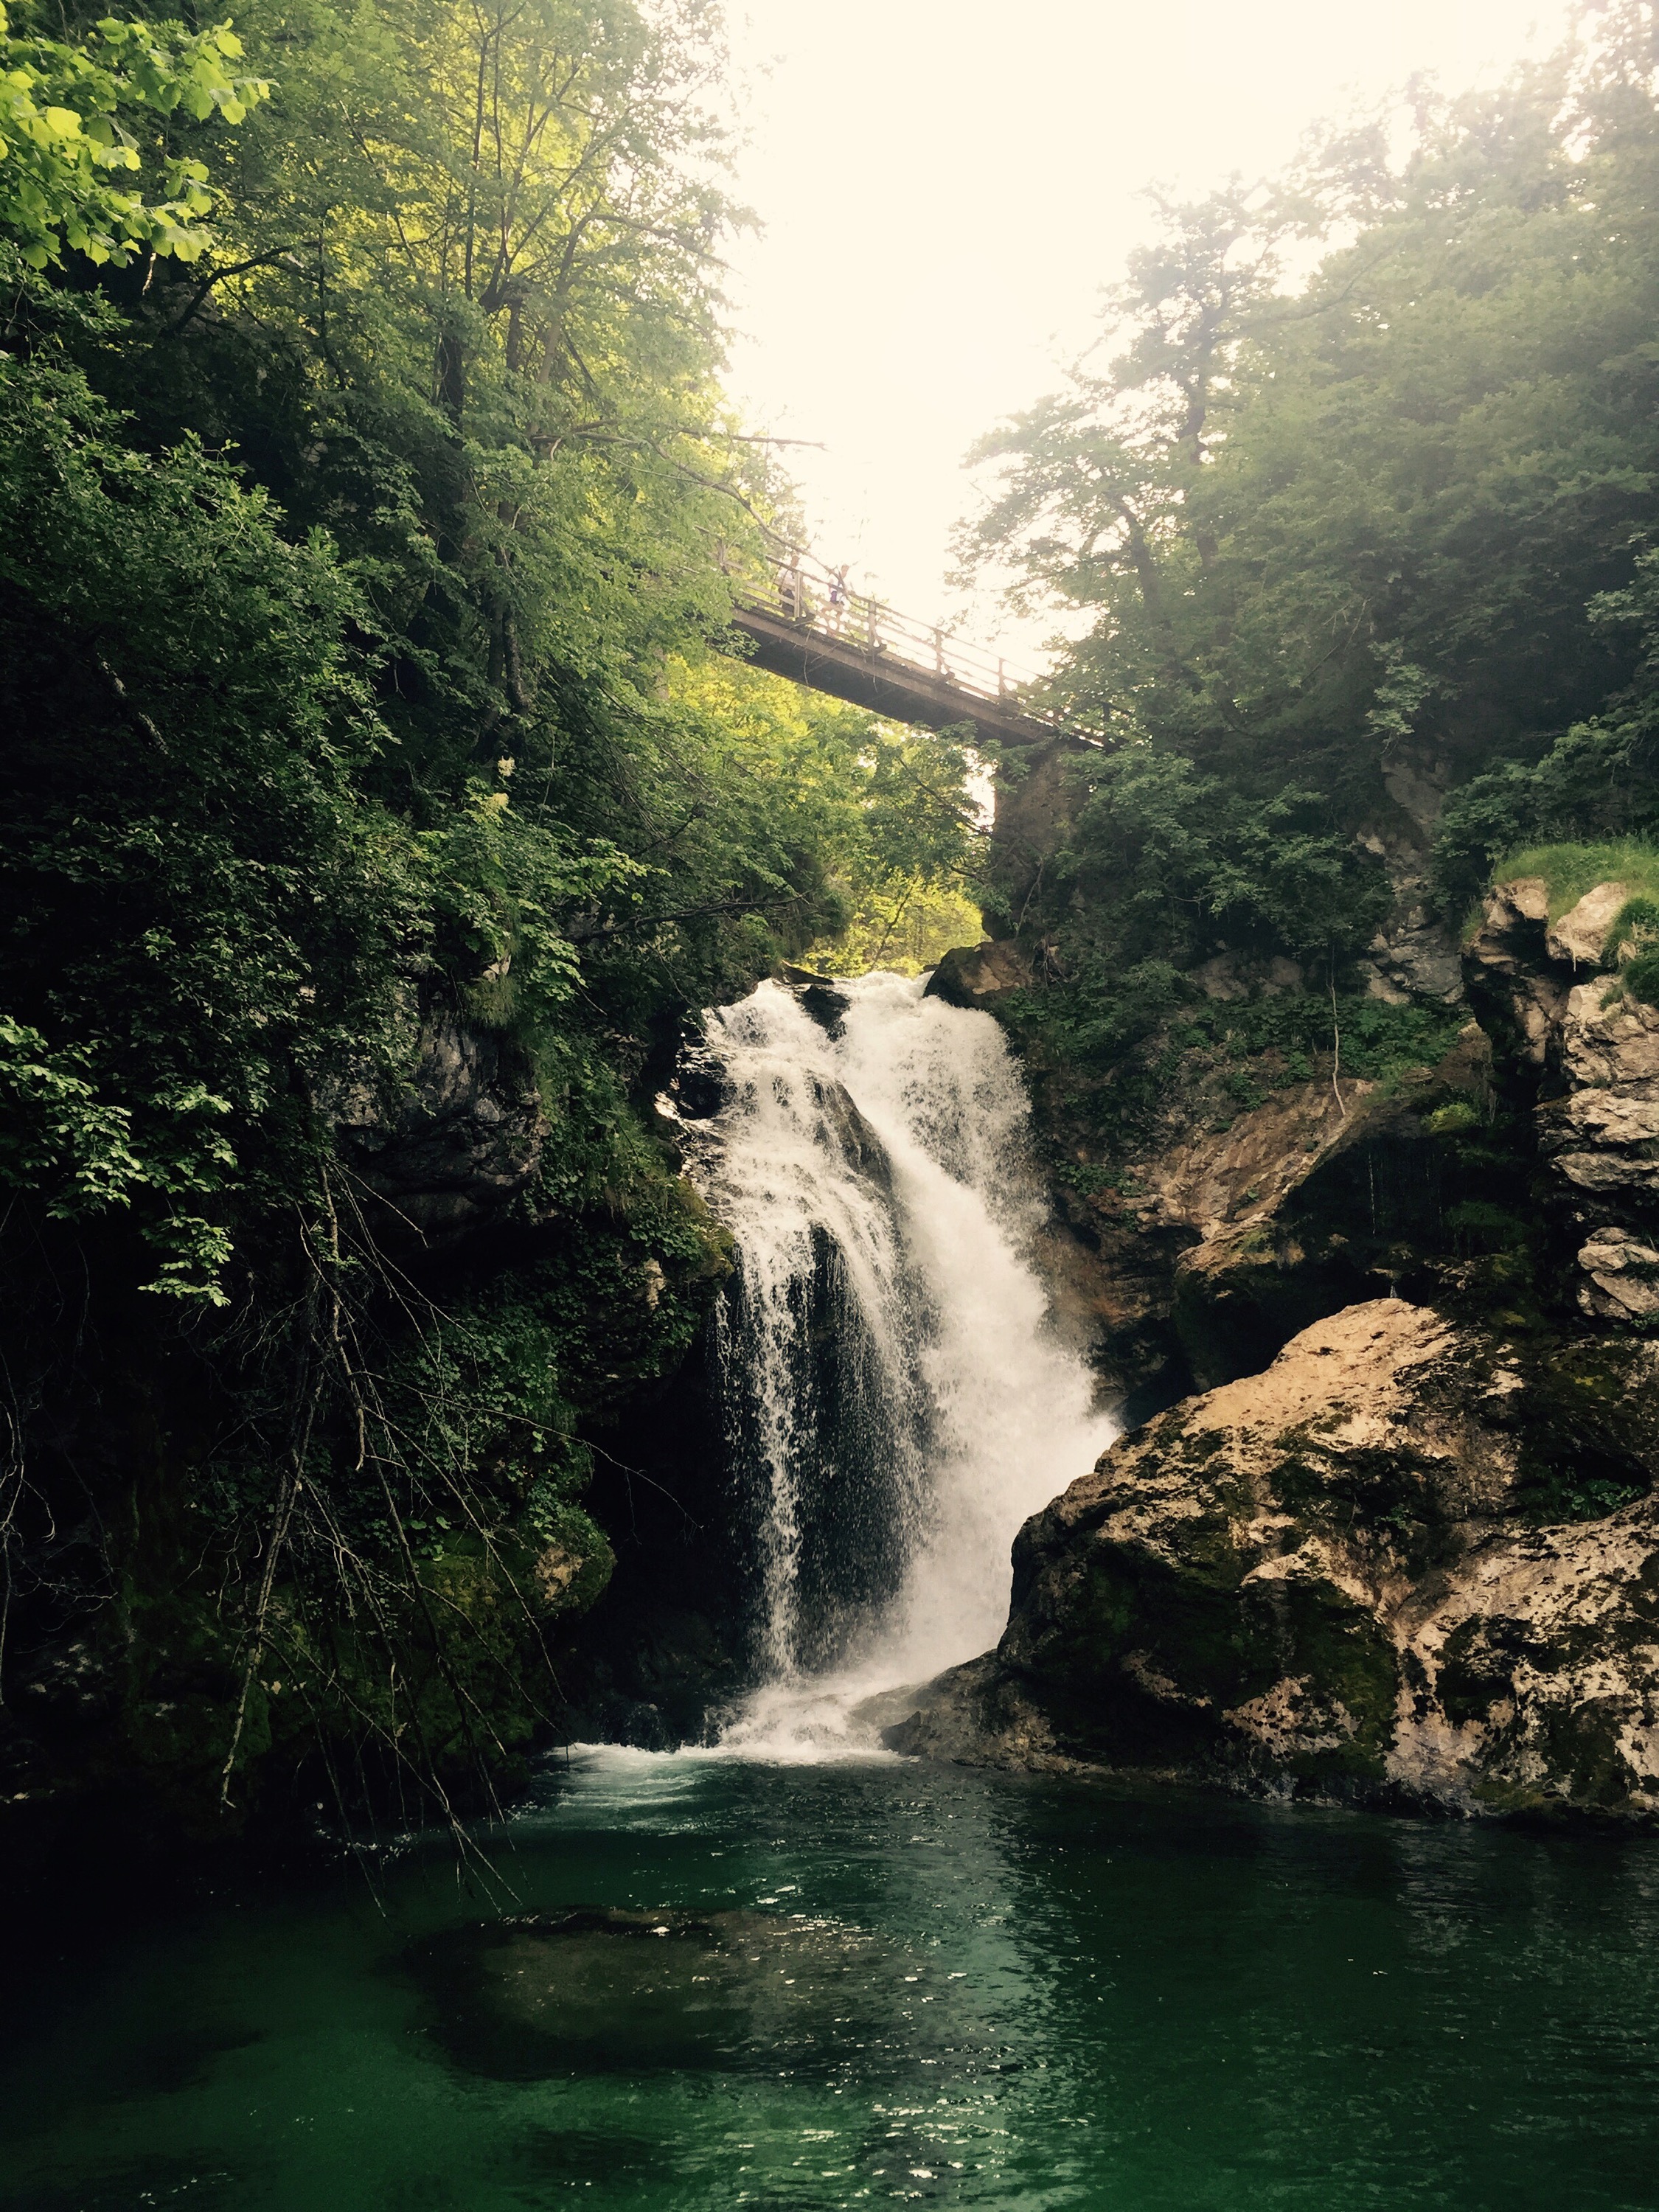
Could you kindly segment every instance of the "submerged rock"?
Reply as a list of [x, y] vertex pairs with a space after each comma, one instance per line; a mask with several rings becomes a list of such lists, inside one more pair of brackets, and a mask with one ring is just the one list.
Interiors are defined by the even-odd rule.
[[1265, 1372], [1186, 1401], [1120, 1444], [1019, 1534], [1011, 1622], [996, 1652], [941, 1678], [884, 1740], [898, 1750], [997, 1765], [1093, 1764], [1332, 1799], [1468, 1813], [1582, 1813], [1647, 1820], [1659, 1804], [1659, 1346], [1594, 1341], [1515, 1342], [1455, 1325], [1431, 1310], [1384, 1299], [1358, 1305], [1302, 1332]]
[[893, 2048], [956, 2044], [968, 2024], [960, 1996], [936, 1961], [848, 1923], [819, 1917], [733, 1909], [649, 1911], [595, 1908], [551, 1917], [526, 1917], [449, 1930], [412, 1946], [405, 1962], [433, 2002], [436, 2031], [453, 2057], [469, 2069], [510, 2081], [614, 2070], [625, 2072], [830, 2064]]

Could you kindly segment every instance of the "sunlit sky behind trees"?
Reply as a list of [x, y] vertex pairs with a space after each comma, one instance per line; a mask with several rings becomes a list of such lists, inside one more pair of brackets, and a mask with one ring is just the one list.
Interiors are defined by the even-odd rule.
[[1453, 91], [1499, 76], [1520, 58], [1554, 46], [1572, 21], [1571, 0], [1394, 0], [1386, 7], [1325, 0], [734, 0], [728, 18], [745, 118], [736, 187], [765, 226], [738, 244], [732, 291], [738, 331], [731, 380], [752, 422], [776, 434], [823, 442], [787, 454], [820, 551], [854, 563], [856, 579], [921, 617], [954, 617], [1031, 656], [1044, 628], [1013, 623], [983, 597], [971, 606], [946, 584], [951, 526], [975, 504], [962, 455], [1000, 416], [1030, 406], [1097, 332], [1100, 291], [1151, 224], [1140, 191], [1152, 181], [1196, 195], [1237, 171], [1250, 178], [1282, 166], [1314, 122], [1377, 102], [1422, 70]]

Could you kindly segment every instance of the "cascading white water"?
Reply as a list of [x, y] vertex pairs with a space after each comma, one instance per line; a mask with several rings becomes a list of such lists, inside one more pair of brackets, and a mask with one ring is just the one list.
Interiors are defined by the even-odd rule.
[[1029, 1251], [1045, 1206], [1030, 1152], [1028, 1103], [999, 1028], [990, 1017], [924, 997], [922, 981], [880, 973], [835, 985], [845, 1009], [827, 1029], [793, 991], [771, 982], [710, 1018], [708, 1056], [720, 1073], [726, 1103], [705, 1127], [702, 1172], [738, 1244], [738, 1276], [722, 1306], [721, 1358], [730, 1431], [757, 1493], [764, 1683], [722, 1739], [728, 1747], [796, 1755], [846, 1741], [851, 1709], [882, 1688], [917, 1682], [992, 1645], [1006, 1618], [1010, 1544], [1021, 1522], [1090, 1467], [1117, 1431], [1096, 1407], [1090, 1370], [1055, 1331]]

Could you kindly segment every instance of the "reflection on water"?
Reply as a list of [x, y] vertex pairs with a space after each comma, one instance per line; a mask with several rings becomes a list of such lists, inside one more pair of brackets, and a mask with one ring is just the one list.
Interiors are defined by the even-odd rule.
[[882, 1762], [779, 1768], [704, 1756], [601, 1753], [548, 1776], [542, 1801], [495, 1838], [508, 1899], [465, 1888], [441, 1847], [410, 1849], [373, 1899], [360, 1885], [229, 1889], [147, 1927], [110, 1930], [88, 1899], [88, 1941], [53, 1955], [10, 1996], [0, 2088], [0, 2206], [9, 2212], [129, 2212], [153, 2204], [275, 2212], [472, 2212], [570, 2204], [692, 2212], [922, 2203], [1034, 2212], [1067, 2205], [1129, 2212], [1376, 2212], [1440, 2207], [1659, 2208], [1659, 1842], [1534, 1837], [1186, 1799], [1126, 1800], [1092, 1790]]

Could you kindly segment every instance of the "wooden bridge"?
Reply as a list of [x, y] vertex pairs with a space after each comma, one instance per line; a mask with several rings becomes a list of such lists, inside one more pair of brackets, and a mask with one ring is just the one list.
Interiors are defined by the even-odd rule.
[[732, 624], [753, 642], [752, 665], [892, 719], [939, 728], [967, 723], [986, 742], [1022, 747], [1061, 741], [1098, 748], [1107, 741], [1104, 730], [1091, 730], [1031, 702], [1041, 677], [980, 650], [939, 627], [920, 623], [847, 586], [845, 570], [830, 570], [805, 555], [791, 554], [763, 582], [746, 578], [739, 586]]

